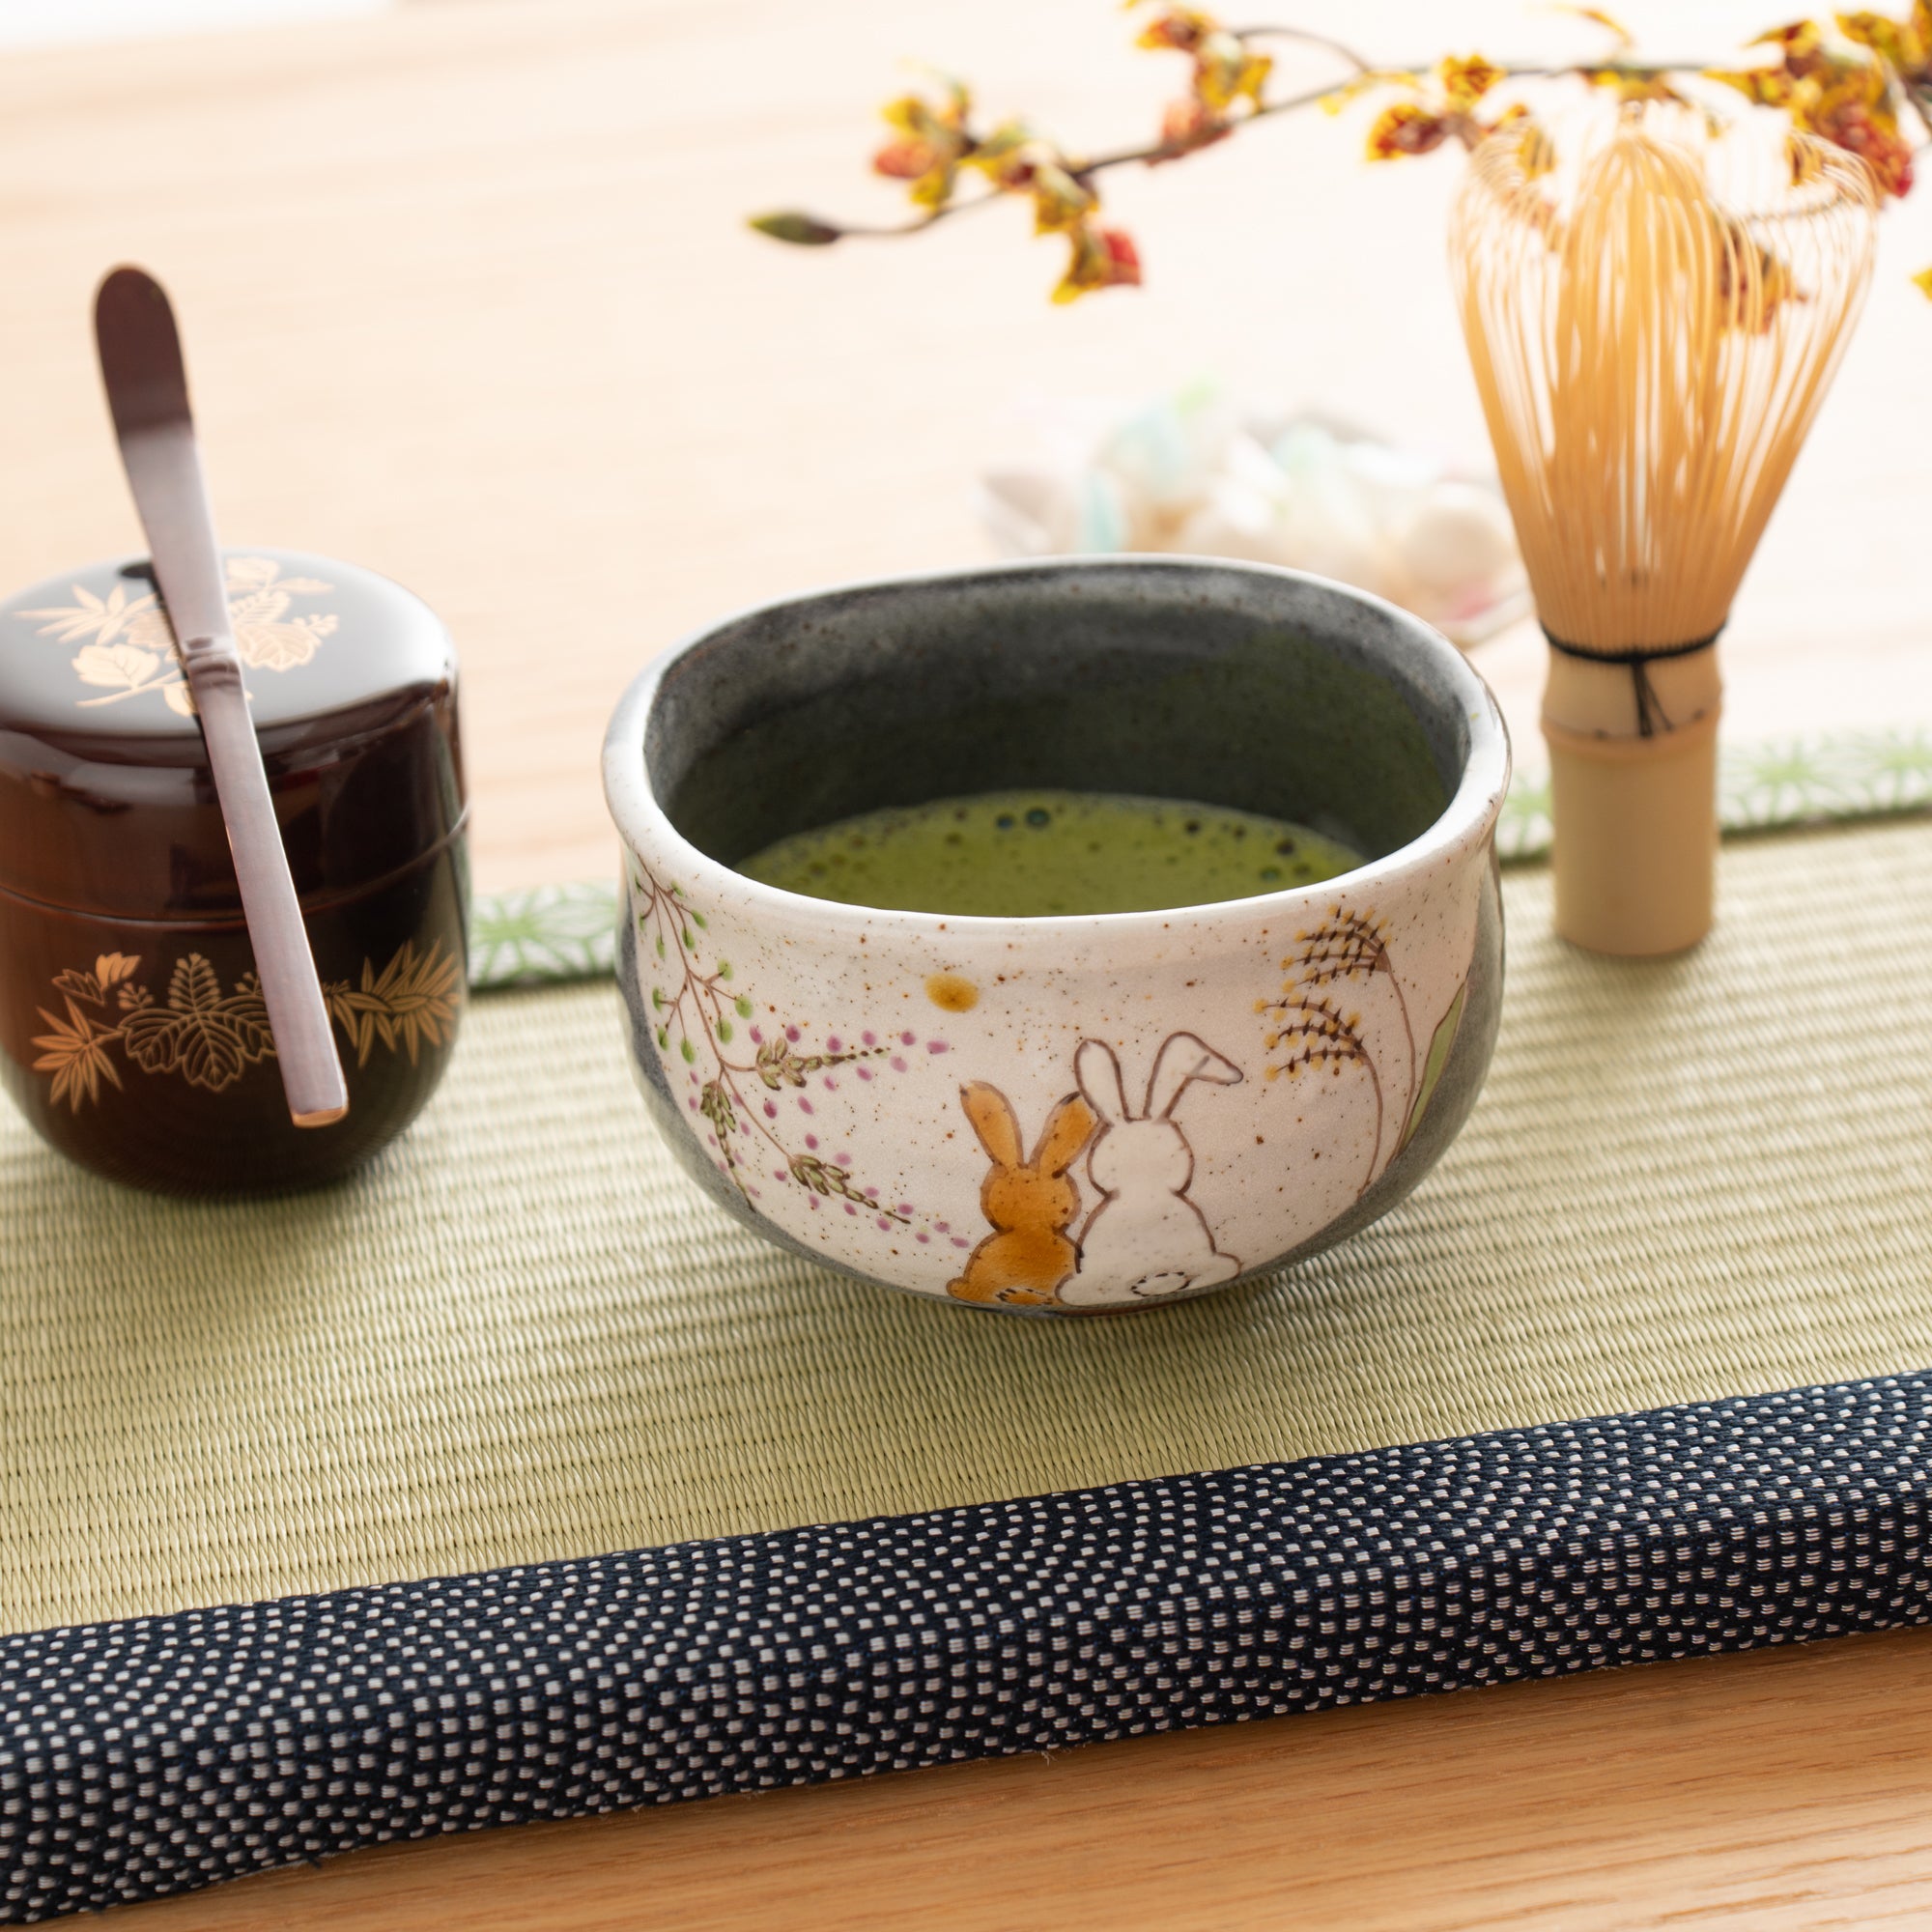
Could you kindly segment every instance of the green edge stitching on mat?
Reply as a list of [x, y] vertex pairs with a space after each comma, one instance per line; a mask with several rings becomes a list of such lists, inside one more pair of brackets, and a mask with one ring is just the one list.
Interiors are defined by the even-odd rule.
[[[1725, 833], [1736, 834], [1915, 811], [1932, 807], [1932, 729], [1921, 727], [1906, 731], [1851, 733], [1719, 747], [1719, 819]], [[1551, 827], [1548, 774], [1520, 775], [1513, 783], [1498, 823], [1497, 849], [1505, 862], [1533, 860], [1548, 855]]]
[[[1873, 732], [1728, 746], [1720, 751], [1719, 810], [1723, 830], [1734, 834], [1932, 810], [1932, 726], [1904, 731]], [[606, 975], [613, 970], [618, 897], [615, 886], [580, 882], [482, 896], [474, 903], [470, 942], [470, 983], [477, 989], [555, 983]], [[1520, 773], [1513, 782], [1498, 822], [1497, 849], [1504, 862], [1528, 862], [1548, 855], [1551, 833], [1548, 776]]]
[[478, 897], [472, 906], [469, 949], [470, 983], [477, 988], [553, 983], [607, 975], [613, 970], [618, 899], [615, 886], [582, 881]]

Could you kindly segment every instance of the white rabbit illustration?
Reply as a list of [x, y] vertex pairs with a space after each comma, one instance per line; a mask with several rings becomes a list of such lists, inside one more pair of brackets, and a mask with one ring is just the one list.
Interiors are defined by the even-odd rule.
[[1076, 1272], [1059, 1291], [1064, 1303], [1079, 1306], [1121, 1304], [1227, 1282], [1239, 1273], [1239, 1260], [1218, 1251], [1205, 1216], [1186, 1194], [1195, 1167], [1192, 1149], [1172, 1115], [1184, 1090], [1197, 1079], [1227, 1086], [1242, 1081], [1241, 1070], [1191, 1033], [1170, 1035], [1159, 1050], [1139, 1116], [1127, 1106], [1120, 1063], [1112, 1047], [1098, 1039], [1083, 1039], [1076, 1056], [1077, 1085], [1101, 1121], [1087, 1162], [1089, 1177], [1101, 1197], [1079, 1234], [1081, 1253]]

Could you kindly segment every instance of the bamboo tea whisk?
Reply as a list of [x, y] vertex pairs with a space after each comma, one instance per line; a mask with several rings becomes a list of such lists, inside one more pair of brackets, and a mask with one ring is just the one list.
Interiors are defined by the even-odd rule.
[[1651, 108], [1590, 128], [1559, 160], [1543, 130], [1524, 123], [1492, 136], [1475, 155], [1453, 218], [1451, 257], [1467, 342], [1506, 494], [1551, 653], [1542, 719], [1551, 759], [1557, 930], [1589, 950], [1631, 956], [1670, 952], [1697, 942], [1711, 924], [1716, 848], [1716, 739], [1720, 694], [1716, 646], [1736, 591], [1836, 366], [1870, 277], [1878, 195], [1862, 161], [1802, 133], [1768, 145], [1754, 127], [1715, 131], [1698, 116]]

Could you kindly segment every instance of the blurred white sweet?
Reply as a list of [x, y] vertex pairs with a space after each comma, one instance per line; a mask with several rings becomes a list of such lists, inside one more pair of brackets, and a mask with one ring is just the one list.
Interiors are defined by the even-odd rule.
[[1505, 506], [1496, 492], [1464, 482], [1442, 480], [1391, 525], [1391, 538], [1416, 591], [1455, 613], [1459, 600], [1474, 595], [1479, 607], [1486, 586], [1513, 577], [1520, 588], [1523, 579], [1513, 527]]
[[1341, 580], [1407, 607], [1463, 645], [1478, 641], [1528, 611], [1528, 596], [1507, 512], [1495, 489], [1417, 452], [1393, 447], [1347, 425], [1312, 417], [1278, 420], [1231, 405], [1213, 388], [1200, 387], [1137, 408], [1055, 402], [1032, 411], [1033, 456], [985, 473], [979, 490], [981, 516], [1003, 553], [1016, 556], [1154, 550], [1283, 564]]

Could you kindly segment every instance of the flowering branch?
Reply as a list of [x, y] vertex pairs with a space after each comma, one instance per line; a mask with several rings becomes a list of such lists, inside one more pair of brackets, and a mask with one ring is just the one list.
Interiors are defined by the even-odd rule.
[[[1571, 10], [1616, 38], [1610, 58], [1566, 64], [1494, 64], [1475, 54], [1414, 67], [1379, 68], [1334, 37], [1291, 26], [1230, 27], [1178, 0], [1128, 0], [1156, 9], [1138, 38], [1141, 47], [1180, 53], [1190, 62], [1189, 91], [1166, 109], [1157, 141], [1080, 159], [1017, 118], [983, 131], [974, 122], [972, 96], [960, 81], [945, 80], [937, 99], [907, 94], [883, 110], [894, 136], [873, 156], [874, 172], [906, 183], [916, 214], [899, 224], [838, 223], [796, 210], [760, 215], [750, 225], [775, 240], [807, 246], [919, 233], [952, 215], [1018, 195], [1033, 203], [1035, 234], [1062, 237], [1070, 251], [1053, 298], [1064, 303], [1094, 290], [1142, 282], [1140, 252], [1125, 231], [1103, 224], [1097, 177], [1111, 168], [1170, 163], [1224, 140], [1254, 121], [1319, 106], [1332, 113], [1369, 92], [1399, 90], [1371, 125], [1368, 158], [1389, 160], [1426, 154], [1450, 143], [1472, 150], [1486, 135], [1527, 116], [1520, 101], [1495, 111], [1492, 98], [1505, 83], [1571, 77], [1625, 100], [1689, 103], [1676, 83], [1693, 77], [1722, 85], [1865, 160], [1886, 195], [1901, 198], [1913, 185], [1915, 149], [1900, 128], [1908, 111], [1932, 137], [1932, 0], [1914, 0], [1904, 20], [1867, 13], [1836, 15], [1834, 35], [1813, 20], [1776, 29], [1750, 43], [1771, 50], [1765, 65], [1735, 69], [1630, 60], [1631, 37], [1609, 16], [1589, 7]], [[1276, 64], [1262, 43], [1285, 42], [1327, 54], [1350, 70], [1345, 79], [1279, 97], [1267, 93]], [[966, 176], [979, 176], [985, 191], [960, 196]], [[1932, 269], [1915, 279], [1932, 297]]]

